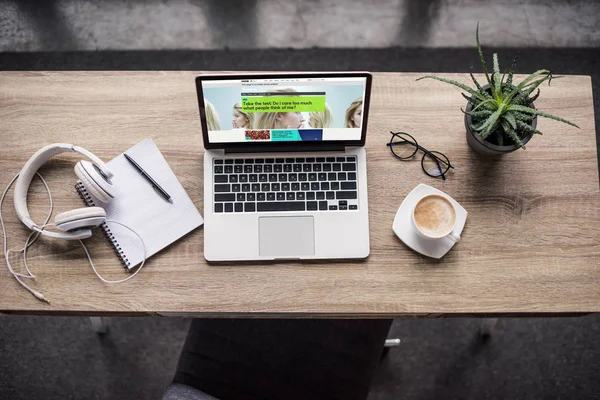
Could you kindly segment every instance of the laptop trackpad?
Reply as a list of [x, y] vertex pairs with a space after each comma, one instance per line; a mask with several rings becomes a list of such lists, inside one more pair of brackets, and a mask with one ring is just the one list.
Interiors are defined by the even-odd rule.
[[259, 217], [259, 252], [260, 256], [280, 258], [293, 258], [315, 254], [314, 237], [314, 218], [310, 216], [296, 217]]

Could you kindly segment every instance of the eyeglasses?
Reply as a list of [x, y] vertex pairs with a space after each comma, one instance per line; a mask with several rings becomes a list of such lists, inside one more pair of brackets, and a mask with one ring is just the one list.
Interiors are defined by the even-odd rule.
[[419, 145], [414, 137], [407, 133], [403, 132], [390, 132], [392, 135], [390, 142], [386, 144], [390, 149], [393, 155], [401, 160], [405, 161], [411, 158], [420, 150], [424, 152], [421, 162], [422, 170], [428, 175], [435, 178], [441, 177], [445, 181], [445, 175], [450, 168], [454, 168], [447, 157], [443, 153], [435, 151], [430, 151]]

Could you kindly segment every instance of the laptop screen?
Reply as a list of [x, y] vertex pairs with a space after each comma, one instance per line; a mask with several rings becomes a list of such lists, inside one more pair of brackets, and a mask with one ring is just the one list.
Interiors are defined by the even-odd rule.
[[363, 115], [366, 111], [363, 101], [367, 87], [367, 76], [330, 76], [322, 75], [309, 75], [303, 77], [278, 75], [262, 76], [258, 75], [245, 79], [220, 77], [210, 80], [199, 78], [204, 104], [204, 121], [208, 130], [208, 139], [210, 143], [244, 143], [327, 141], [361, 141]]

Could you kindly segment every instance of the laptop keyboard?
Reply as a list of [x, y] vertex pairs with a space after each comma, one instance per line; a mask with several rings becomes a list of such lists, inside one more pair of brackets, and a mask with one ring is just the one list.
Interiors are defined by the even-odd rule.
[[330, 211], [335, 212], [353, 210], [358, 210], [357, 162], [355, 156], [340, 157], [274, 158], [213, 159], [214, 203], [214, 212], [221, 213], [308, 211]]

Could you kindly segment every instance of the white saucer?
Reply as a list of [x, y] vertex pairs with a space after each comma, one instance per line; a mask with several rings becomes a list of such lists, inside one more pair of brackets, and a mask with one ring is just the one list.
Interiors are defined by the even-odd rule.
[[435, 239], [427, 239], [419, 236], [412, 222], [412, 211], [418, 200], [426, 195], [433, 194], [440, 194], [446, 196], [454, 206], [457, 212], [456, 219], [456, 231], [460, 236], [466, 222], [467, 212], [462, 206], [447, 194], [439, 190], [424, 184], [418, 184], [406, 197], [400, 206], [395, 217], [392, 228], [397, 236], [408, 246], [412, 249], [426, 256], [438, 259], [442, 257], [454, 246], [455, 242], [449, 238]]

